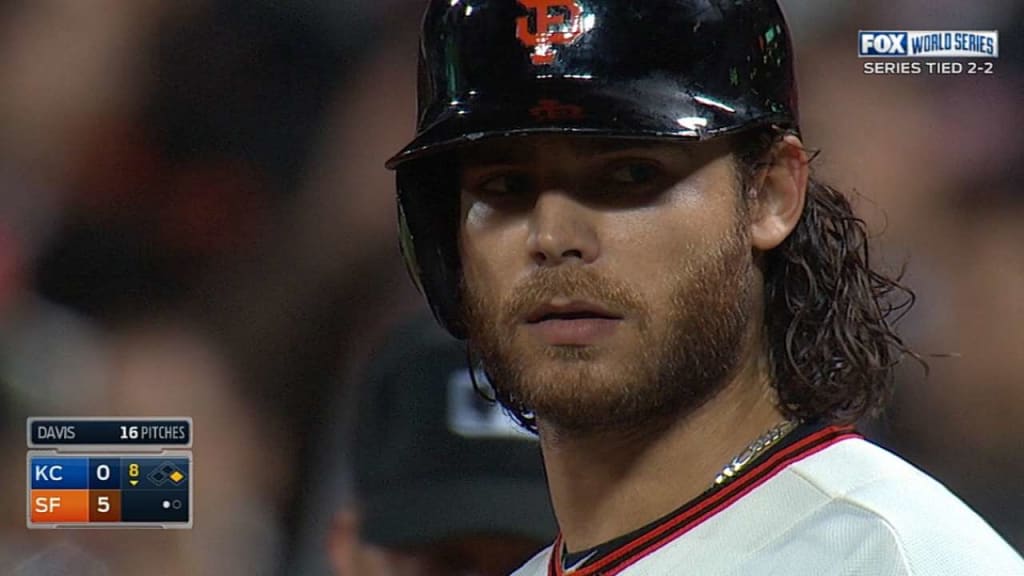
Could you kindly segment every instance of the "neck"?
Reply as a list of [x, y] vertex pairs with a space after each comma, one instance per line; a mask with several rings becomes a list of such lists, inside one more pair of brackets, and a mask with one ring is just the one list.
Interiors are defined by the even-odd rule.
[[776, 407], [763, 370], [748, 365], [711, 399], [685, 417], [645, 433], [583, 436], [562, 434], [549, 424], [539, 420], [540, 437], [552, 500], [564, 542], [571, 553], [595, 546], [637, 529], [667, 514], [707, 490], [722, 467], [764, 432], [784, 419]]

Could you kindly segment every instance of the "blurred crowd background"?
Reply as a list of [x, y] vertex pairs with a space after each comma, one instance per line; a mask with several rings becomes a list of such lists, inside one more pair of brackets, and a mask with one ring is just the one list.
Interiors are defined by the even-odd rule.
[[[37, 574], [46, 566], [75, 565], [75, 574], [327, 574], [323, 543], [332, 512], [349, 496], [345, 427], [361, 370], [388, 327], [425, 309], [406, 276], [397, 249], [393, 180], [382, 164], [414, 130], [416, 33], [423, 0], [1, 0], [0, 5], [0, 449], [0, 574]], [[1021, 551], [1024, 547], [1024, 166], [1020, 108], [1024, 105], [1024, 4], [1010, 0], [871, 0], [835, 2], [783, 0], [795, 37], [805, 143], [821, 152], [814, 165], [819, 174], [850, 194], [875, 235], [875, 254], [889, 271], [905, 268], [905, 280], [918, 294], [917, 306], [900, 324], [904, 337], [931, 363], [928, 375], [912, 362], [898, 372], [896, 396], [887, 415], [867, 428], [873, 437], [947, 483]], [[195, 528], [189, 531], [28, 531], [25, 527], [25, 418], [32, 415], [181, 415], [195, 419]], [[992, 76], [865, 76], [856, 53], [857, 29], [998, 29], [1001, 51]]]

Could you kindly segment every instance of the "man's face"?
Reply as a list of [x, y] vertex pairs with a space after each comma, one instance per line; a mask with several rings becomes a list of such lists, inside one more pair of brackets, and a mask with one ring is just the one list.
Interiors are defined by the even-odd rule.
[[562, 136], [539, 136], [489, 141], [460, 154], [461, 200], [459, 243], [464, 276], [463, 295], [470, 337], [497, 386], [540, 419], [567, 431], [586, 432], [637, 426], [699, 406], [728, 378], [738, 365], [753, 312], [754, 267], [733, 161], [723, 140], [688, 145]]

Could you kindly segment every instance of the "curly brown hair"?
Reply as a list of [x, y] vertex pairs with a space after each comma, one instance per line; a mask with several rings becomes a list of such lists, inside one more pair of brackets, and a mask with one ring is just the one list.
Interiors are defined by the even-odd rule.
[[[867, 415], [877, 415], [891, 395], [895, 366], [909, 356], [926, 366], [920, 356], [908, 348], [893, 326], [915, 304], [915, 293], [901, 283], [903, 271], [891, 277], [873, 268], [869, 248], [867, 224], [855, 215], [847, 196], [812, 176], [808, 184], [804, 211], [795, 229], [778, 247], [763, 254], [765, 306], [765, 333], [773, 381], [781, 410], [790, 417], [848, 423]], [[735, 152], [743, 190], [747, 190], [775, 144], [785, 133], [769, 128], [742, 139]]]

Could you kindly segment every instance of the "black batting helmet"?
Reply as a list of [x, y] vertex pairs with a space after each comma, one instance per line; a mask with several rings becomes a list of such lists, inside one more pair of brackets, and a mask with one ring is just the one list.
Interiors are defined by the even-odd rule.
[[396, 170], [401, 247], [410, 273], [440, 322], [456, 337], [465, 338], [458, 288], [461, 271], [457, 244], [458, 176], [447, 152], [488, 138], [543, 133], [650, 139], [701, 140], [747, 129], [772, 125], [791, 130], [798, 129], [797, 97], [789, 32], [777, 2], [768, 0], [431, 0], [423, 20], [419, 58], [418, 125], [414, 140], [386, 163]]

